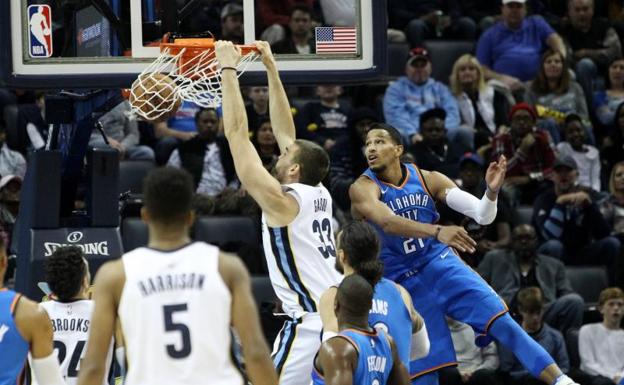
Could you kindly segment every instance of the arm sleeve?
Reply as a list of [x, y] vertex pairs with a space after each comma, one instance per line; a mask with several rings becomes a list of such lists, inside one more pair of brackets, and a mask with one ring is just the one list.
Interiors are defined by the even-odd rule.
[[493, 222], [496, 216], [497, 210], [497, 200], [491, 201], [485, 193], [481, 199], [481, 200], [466, 192], [456, 187], [447, 192], [446, 199], [446, 203], [450, 208], [467, 216], [473, 219], [478, 223], [482, 225], [487, 225]]
[[32, 367], [34, 375], [39, 385], [66, 385], [61, 375], [58, 361], [55, 352], [46, 357], [37, 359], [32, 358]]

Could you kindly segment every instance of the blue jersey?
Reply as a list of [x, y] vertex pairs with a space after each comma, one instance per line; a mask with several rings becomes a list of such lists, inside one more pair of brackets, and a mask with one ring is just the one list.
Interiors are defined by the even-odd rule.
[[[359, 330], [351, 329], [342, 330], [337, 336], [331, 338], [345, 338], [354, 346], [358, 353], [358, 358], [357, 365], [353, 374], [353, 384], [378, 385], [385, 385], [389, 377], [391, 371], [394, 364], [391, 347], [386, 334], [382, 329], [371, 333]], [[312, 375], [313, 385], [325, 385], [324, 377], [317, 370], [315, 365]]]
[[[401, 186], [396, 186], [379, 180], [376, 175], [370, 168], [365, 171], [363, 175], [375, 182], [379, 187], [381, 193], [380, 200], [390, 208], [395, 214], [417, 222], [430, 224], [438, 222], [439, 215], [436, 209], [434, 200], [423, 181], [422, 175], [416, 165], [410, 164], [402, 164], [407, 170], [407, 175]], [[434, 237], [420, 238], [408, 238], [384, 233], [378, 225], [371, 223], [378, 230], [382, 243], [380, 257], [385, 266], [384, 275], [389, 278], [396, 281], [404, 274], [413, 270], [425, 264], [430, 260], [440, 255], [448, 246], [438, 241]]]
[[372, 307], [369, 313], [369, 322], [370, 326], [376, 329], [382, 328], [385, 331], [394, 339], [399, 357], [406, 367], [409, 368], [410, 358], [412, 327], [412, 322], [410, 314], [404, 302], [400, 292], [395, 283], [384, 278], [376, 284], [374, 292]]
[[24, 367], [29, 349], [29, 345], [20, 334], [16, 326], [13, 313], [16, 305], [19, 300], [21, 295], [13, 291], [5, 289], [0, 289], [0, 385], [14, 385], [18, 383], [18, 379]]

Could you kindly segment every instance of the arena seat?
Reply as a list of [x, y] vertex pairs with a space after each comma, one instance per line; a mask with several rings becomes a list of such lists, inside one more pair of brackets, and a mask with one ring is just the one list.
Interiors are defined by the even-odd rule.
[[387, 69], [389, 78], [397, 78], [405, 75], [405, 66], [409, 53], [409, 45], [406, 43], [388, 43], [387, 50]]
[[514, 227], [518, 225], [525, 224], [532, 224], [533, 206], [519, 206], [514, 209], [512, 220]]
[[428, 40], [423, 44], [429, 52], [432, 64], [432, 70], [431, 77], [438, 81], [449, 85], [449, 78], [454, 64], [457, 59], [464, 54], [473, 53], [475, 49], [475, 43], [471, 41], [457, 40]]
[[567, 331], [565, 337], [566, 348], [569, 356], [570, 362], [570, 366], [576, 368], [580, 367], [580, 360], [578, 343], [579, 337], [579, 328], [572, 328]]
[[243, 216], [207, 216], [198, 218], [193, 229], [194, 239], [216, 245], [220, 247], [224, 247], [228, 244], [232, 243], [245, 244], [256, 244], [259, 242], [258, 235], [258, 231], [254, 222], [251, 218]]
[[251, 276], [251, 286], [253, 295], [256, 303], [259, 309], [264, 303], [273, 303], [277, 298], [274, 291], [269, 277], [264, 275], [260, 276]]
[[566, 274], [571, 283], [572, 289], [580, 295], [584, 300], [589, 310], [595, 310], [600, 292], [608, 286], [608, 276], [605, 268], [600, 266], [566, 266]]
[[127, 160], [125, 161], [121, 161], [119, 167], [119, 192], [122, 193], [129, 191], [133, 194], [142, 194], [143, 180], [149, 172], [155, 167], [155, 163], [151, 161], [133, 161]]
[[148, 232], [147, 225], [139, 218], [127, 218], [123, 220], [121, 229], [122, 241], [124, 252], [128, 252], [136, 248], [147, 245], [148, 241]]

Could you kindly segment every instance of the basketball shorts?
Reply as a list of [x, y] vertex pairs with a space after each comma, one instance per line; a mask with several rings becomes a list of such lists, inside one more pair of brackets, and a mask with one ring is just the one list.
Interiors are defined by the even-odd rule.
[[271, 357], [278, 373], [280, 385], [310, 385], [314, 358], [320, 347], [321, 343], [322, 322], [319, 313], [309, 313], [300, 318], [286, 321], [274, 343], [273, 350]]
[[446, 248], [438, 257], [432, 259], [417, 270], [410, 271], [397, 281], [410, 292], [415, 308], [424, 318], [431, 343], [429, 355], [424, 358], [410, 362], [410, 372], [412, 379], [443, 367], [455, 365], [456, 361], [452, 339], [445, 319], [446, 315], [456, 320], [469, 324], [475, 332], [477, 345], [486, 346], [492, 340], [487, 334], [489, 327], [493, 321], [508, 311], [506, 304], [486, 282], [472, 269], [461, 260], [450, 248]]

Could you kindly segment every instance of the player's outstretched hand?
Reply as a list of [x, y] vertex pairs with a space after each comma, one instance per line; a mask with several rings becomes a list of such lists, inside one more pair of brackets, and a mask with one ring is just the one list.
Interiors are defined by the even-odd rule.
[[497, 162], [491, 162], [486, 172], [486, 176], [485, 177], [487, 185], [490, 190], [494, 192], [498, 192], [503, 185], [505, 178], [507, 163], [506, 157], [503, 155], [501, 155]]
[[467, 252], [472, 253], [475, 251], [476, 242], [469, 236], [467, 232], [463, 227], [459, 226], [442, 226], [438, 234], [437, 239], [442, 242], [463, 252]]
[[232, 67], [236, 68], [241, 58], [241, 51], [239, 47], [235, 46], [232, 42], [228, 41], [220, 40], [215, 43], [215, 52], [217, 60], [221, 68], [226, 67]]
[[268, 42], [259, 40], [253, 43], [253, 45], [257, 48], [260, 53], [262, 62], [266, 66], [270, 65], [275, 64], [275, 59], [271, 50], [271, 48]]

